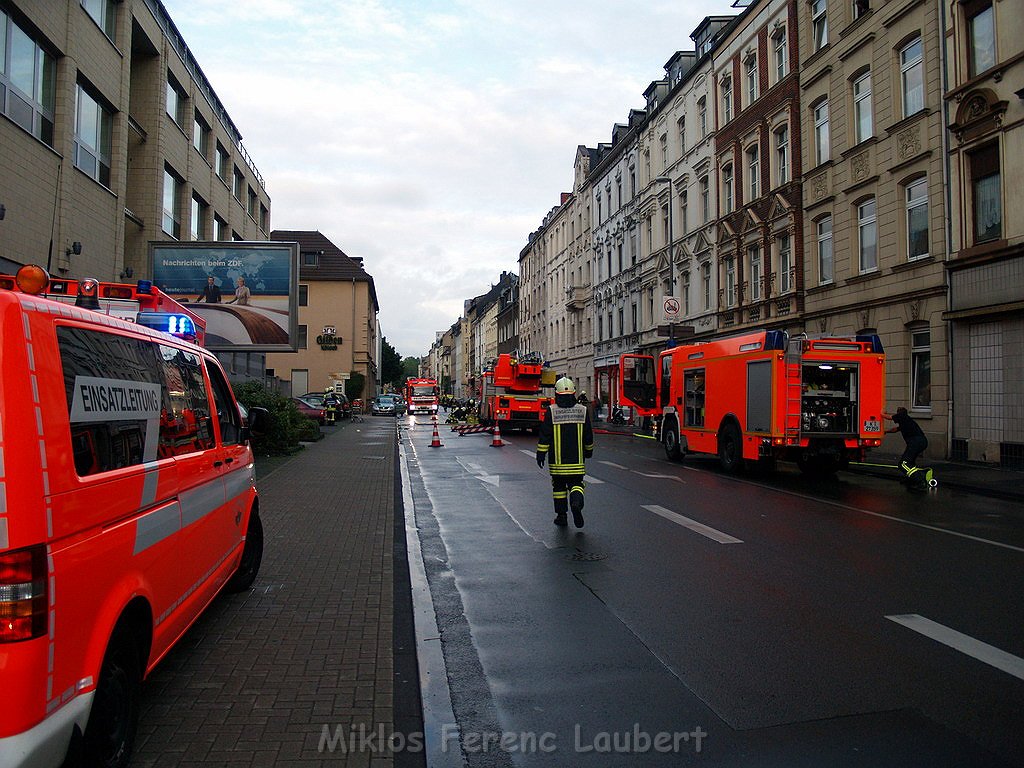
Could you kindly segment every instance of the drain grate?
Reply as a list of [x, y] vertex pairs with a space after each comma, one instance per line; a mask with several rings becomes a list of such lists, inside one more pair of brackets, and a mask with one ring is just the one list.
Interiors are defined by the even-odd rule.
[[591, 552], [586, 552], [578, 549], [575, 553], [567, 556], [567, 559], [571, 561], [582, 562], [589, 562], [602, 560], [608, 557], [607, 553]]

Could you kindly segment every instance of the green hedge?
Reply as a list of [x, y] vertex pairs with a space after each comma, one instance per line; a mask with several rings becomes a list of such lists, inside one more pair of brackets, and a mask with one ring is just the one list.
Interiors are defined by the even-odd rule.
[[294, 453], [301, 449], [300, 442], [321, 439], [319, 424], [300, 414], [292, 400], [275, 391], [267, 389], [261, 381], [253, 380], [234, 386], [235, 397], [247, 408], [258, 407], [266, 408], [270, 415], [270, 425], [265, 435], [251, 438], [253, 449], [256, 454], [265, 456], [286, 455]]

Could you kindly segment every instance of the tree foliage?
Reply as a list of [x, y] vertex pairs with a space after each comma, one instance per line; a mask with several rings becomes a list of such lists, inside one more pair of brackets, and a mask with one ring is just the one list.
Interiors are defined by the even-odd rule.
[[276, 391], [269, 389], [260, 381], [253, 380], [234, 386], [235, 397], [247, 408], [260, 407], [268, 409], [270, 425], [266, 433], [252, 439], [252, 446], [255, 453], [266, 456], [291, 454], [300, 449], [299, 440], [314, 440], [320, 437], [319, 425], [299, 413], [294, 403]]
[[403, 378], [407, 379], [411, 377], [418, 377], [419, 373], [419, 358], [413, 357], [405, 357], [402, 363], [404, 374]]
[[404, 383], [404, 372], [401, 358], [398, 353], [390, 344], [385, 337], [382, 341], [381, 380], [382, 384], [386, 386], [389, 385], [395, 389], [400, 391]]

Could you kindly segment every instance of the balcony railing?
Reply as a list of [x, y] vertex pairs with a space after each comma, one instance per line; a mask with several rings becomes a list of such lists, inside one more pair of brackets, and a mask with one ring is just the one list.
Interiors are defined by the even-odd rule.
[[570, 311], [583, 311], [587, 295], [587, 288], [583, 286], [571, 286], [566, 289], [566, 309]]

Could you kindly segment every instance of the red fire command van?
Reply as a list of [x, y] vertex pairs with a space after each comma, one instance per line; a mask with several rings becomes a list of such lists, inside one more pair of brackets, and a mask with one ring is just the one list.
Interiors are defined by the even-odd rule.
[[829, 338], [789, 337], [784, 331], [763, 331], [711, 341], [678, 346], [661, 352], [656, 362], [652, 356], [623, 355], [620, 363], [620, 389], [624, 401], [636, 407], [641, 415], [660, 416], [660, 439], [670, 460], [681, 460], [686, 452], [717, 454], [724, 469], [735, 472], [744, 461], [793, 460], [806, 472], [830, 473], [863, 456], [866, 449], [881, 445], [885, 396], [885, 359], [879, 337]]
[[[26, 268], [15, 278], [0, 276], [0, 763], [11, 766], [128, 765], [139, 712], [141, 682], [223, 588], [245, 590], [255, 579], [261, 562], [263, 541], [249, 435], [225, 374], [214, 355], [180, 337], [198, 335], [192, 319], [145, 286], [120, 286], [88, 280], [73, 285], [59, 280], [55, 298], [47, 298], [48, 276], [42, 268]], [[252, 430], [261, 429], [267, 412], [253, 408], [249, 415]], [[150, 324], [178, 330], [177, 336], [151, 329]]]

